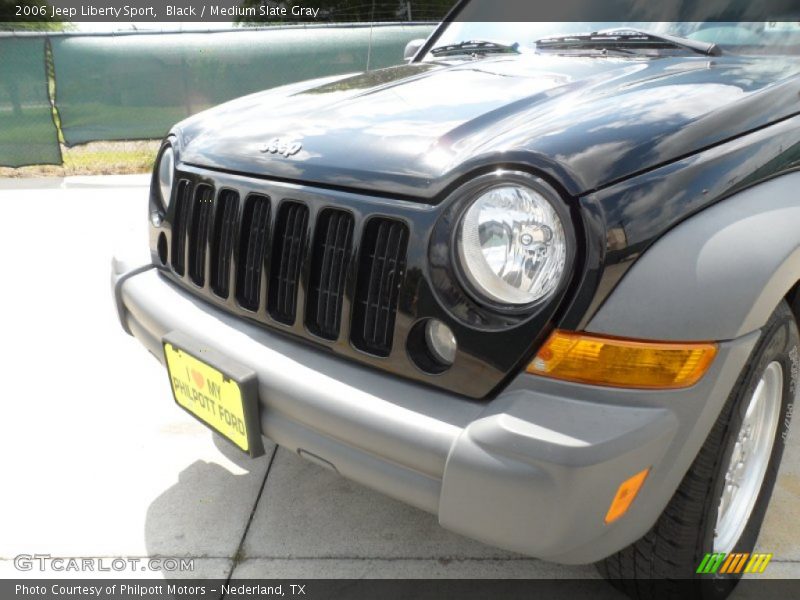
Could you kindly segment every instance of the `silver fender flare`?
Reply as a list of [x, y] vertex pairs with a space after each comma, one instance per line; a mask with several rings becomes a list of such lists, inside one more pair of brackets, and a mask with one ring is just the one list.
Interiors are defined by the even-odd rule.
[[747, 189], [704, 210], [680, 224], [654, 243], [635, 263], [588, 324], [586, 330], [594, 333], [655, 340], [730, 340], [760, 329], [781, 300], [800, 278], [800, 172], [793, 172]]

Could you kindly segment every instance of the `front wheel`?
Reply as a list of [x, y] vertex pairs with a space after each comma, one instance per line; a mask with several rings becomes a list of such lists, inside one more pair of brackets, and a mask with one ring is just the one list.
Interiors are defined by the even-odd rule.
[[[771, 316], [745, 368], [704, 444], [673, 497], [652, 529], [637, 542], [597, 564], [600, 573], [632, 598], [686, 598], [722, 599], [731, 592], [749, 563], [775, 483], [787, 434], [797, 382], [800, 340], [794, 316], [784, 300]], [[725, 565], [730, 554], [742, 554], [733, 558]]]

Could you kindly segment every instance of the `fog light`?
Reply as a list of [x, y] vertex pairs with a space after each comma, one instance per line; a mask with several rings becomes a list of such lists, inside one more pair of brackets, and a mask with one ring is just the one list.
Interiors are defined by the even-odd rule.
[[455, 359], [457, 348], [457, 343], [454, 335], [451, 329], [446, 325], [440, 321], [432, 319], [427, 322], [425, 330], [425, 337], [427, 346], [433, 358], [444, 365], [452, 365]]

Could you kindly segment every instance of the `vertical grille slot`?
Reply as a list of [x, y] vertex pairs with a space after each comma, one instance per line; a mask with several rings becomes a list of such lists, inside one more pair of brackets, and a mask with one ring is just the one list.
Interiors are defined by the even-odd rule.
[[341, 321], [341, 312], [345, 280], [352, 251], [352, 238], [354, 223], [352, 215], [341, 210], [327, 209], [320, 213], [317, 221], [312, 259], [306, 322], [310, 330], [318, 335], [332, 340], [338, 338]]
[[264, 264], [265, 254], [267, 249], [270, 206], [269, 199], [265, 196], [252, 194], [247, 198], [243, 215], [238, 259], [237, 288], [237, 298], [242, 307], [252, 310], [257, 310], [260, 299], [261, 276]]
[[186, 180], [181, 180], [178, 184], [178, 188], [175, 197], [175, 212], [173, 221], [172, 236], [172, 247], [171, 256], [173, 269], [178, 275], [183, 276], [185, 271], [185, 245], [191, 197], [191, 183]]
[[306, 206], [295, 202], [285, 202], [281, 205], [277, 218], [269, 294], [269, 311], [274, 319], [287, 324], [293, 324], [296, 316], [297, 292], [300, 268], [302, 262], [308, 218], [308, 210]]
[[198, 186], [195, 191], [192, 212], [190, 219], [191, 223], [189, 235], [189, 274], [194, 283], [202, 287], [205, 282], [205, 265], [206, 251], [213, 209], [214, 189], [210, 186], [204, 184]]
[[212, 240], [211, 269], [211, 289], [220, 297], [227, 298], [229, 294], [230, 268], [232, 259], [232, 253], [238, 218], [239, 204], [239, 195], [234, 190], [221, 190], [217, 203]]
[[352, 341], [356, 347], [379, 356], [388, 356], [391, 350], [400, 285], [405, 272], [408, 231], [406, 225], [398, 221], [373, 217], [367, 224], [361, 245], [361, 257], [351, 333]]

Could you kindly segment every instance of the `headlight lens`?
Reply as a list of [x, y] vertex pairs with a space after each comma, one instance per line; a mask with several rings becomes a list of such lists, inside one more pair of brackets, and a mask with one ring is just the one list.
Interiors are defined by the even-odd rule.
[[564, 273], [567, 253], [567, 242], [562, 222], [553, 205], [540, 193], [526, 186], [510, 183], [490, 188], [477, 198], [467, 210], [461, 222], [457, 243], [459, 258], [465, 274], [475, 291], [494, 302], [516, 306], [528, 305], [547, 296], [557, 287]]
[[174, 165], [174, 154], [172, 148], [168, 147], [162, 152], [159, 164], [158, 173], [159, 186], [162, 200], [165, 208], [169, 206], [173, 181]]

